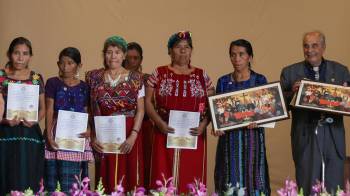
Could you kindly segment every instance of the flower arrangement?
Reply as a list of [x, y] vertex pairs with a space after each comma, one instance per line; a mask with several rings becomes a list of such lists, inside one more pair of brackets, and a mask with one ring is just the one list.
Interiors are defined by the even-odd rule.
[[157, 180], [156, 183], [158, 187], [156, 190], [151, 190], [150, 193], [154, 196], [171, 196], [175, 195], [176, 189], [173, 182], [173, 177], [166, 179], [163, 173], [162, 175], [163, 179], [163, 183], [161, 180]]
[[72, 187], [70, 191], [71, 196], [79, 196], [96, 195], [98, 194], [93, 194], [95, 193], [89, 190], [89, 185], [90, 179], [87, 177], [86, 177], [82, 180], [80, 180], [76, 175], [75, 177], [78, 183], [73, 183]]
[[[206, 185], [202, 182], [196, 179], [191, 183], [187, 185], [189, 191], [186, 193], [176, 194], [176, 188], [173, 181], [173, 177], [166, 179], [163, 173], [162, 175], [163, 179], [155, 181], [157, 186], [156, 190], [150, 190], [150, 195], [155, 196], [175, 196], [179, 195], [198, 196], [209, 196]], [[81, 181], [76, 175], [77, 182], [73, 184], [68, 195], [73, 196], [107, 196], [104, 191], [105, 191], [103, 186], [102, 179], [100, 179], [95, 191], [89, 190], [89, 185], [90, 179], [86, 177]], [[34, 194], [34, 191], [29, 188], [23, 192], [19, 191], [11, 191], [9, 195], [12, 196], [44, 196], [48, 195], [53, 196], [66, 196], [65, 192], [61, 192], [61, 188], [59, 183], [57, 183], [56, 191], [49, 194], [44, 191], [43, 179], [40, 183], [40, 188], [38, 192]], [[303, 189], [298, 190], [297, 184], [293, 180], [287, 179], [285, 182], [285, 186], [277, 191], [278, 196], [304, 196]], [[124, 178], [122, 178], [117, 185], [114, 192], [111, 193], [111, 196], [145, 196], [146, 192], [145, 188], [141, 187], [135, 187], [135, 189], [130, 192], [126, 193], [124, 188], [122, 184]], [[238, 196], [244, 196], [246, 191], [244, 187], [241, 187], [238, 183], [234, 186], [231, 184], [227, 184], [226, 192], [223, 192], [222, 195], [227, 196], [237, 195]], [[322, 182], [318, 182], [312, 186], [312, 192], [311, 196], [331, 196], [332, 194], [328, 193], [324, 186]], [[347, 181], [345, 189], [343, 190], [339, 187], [335, 194], [337, 196], [350, 196], [350, 182]], [[214, 193], [210, 196], [218, 196], [218, 193]]]
[[228, 185], [227, 183], [227, 191], [222, 194], [225, 196], [233, 196], [231, 195], [244, 196], [245, 194], [245, 189], [244, 187], [240, 187], [239, 183], [238, 182], [234, 188], [230, 182]]
[[189, 189], [189, 195], [194, 196], [207, 196], [207, 189], [205, 185], [206, 184], [204, 184], [198, 180], [196, 180], [195, 178], [194, 183], [192, 183], [187, 185]]
[[[206, 185], [202, 182], [196, 179], [195, 178], [194, 182], [187, 185], [188, 189], [188, 193], [176, 194], [176, 188], [173, 181], [173, 177], [166, 179], [163, 173], [162, 175], [163, 179], [155, 181], [158, 186], [156, 190], [150, 190], [150, 195], [155, 196], [175, 196], [179, 195], [198, 196], [209, 196]], [[72, 187], [69, 192], [69, 196], [106, 196], [104, 187], [103, 186], [102, 179], [100, 178], [95, 191], [89, 190], [89, 185], [90, 179], [86, 177], [82, 180], [75, 176], [77, 182], [73, 183]], [[17, 191], [11, 191], [10, 196], [44, 196], [48, 195], [53, 196], [66, 196], [65, 192], [61, 192], [61, 187], [58, 182], [55, 191], [50, 194], [44, 191], [43, 181], [41, 181], [40, 185], [40, 189], [36, 194], [29, 188], [23, 192]], [[125, 193], [125, 190], [122, 184], [124, 178], [122, 178], [117, 185], [114, 192], [109, 195], [114, 196], [146, 196], [146, 191], [144, 187], [136, 187], [133, 191]], [[227, 184], [227, 191], [222, 195], [229, 196], [233, 195], [242, 196], [245, 194], [245, 188], [240, 187], [238, 183], [234, 188], [231, 184]], [[214, 193], [210, 196], [218, 196], [218, 193]]]
[[[287, 179], [285, 182], [285, 187], [278, 190], [277, 192], [279, 196], [304, 196], [303, 189], [301, 188], [298, 193], [298, 188], [296, 183], [292, 180]], [[315, 185], [312, 186], [311, 192], [311, 196], [330, 196], [333, 194], [328, 193], [323, 183], [318, 181]], [[346, 184], [345, 190], [340, 189], [339, 185], [338, 188], [338, 189], [335, 194], [337, 196], [350, 196], [350, 184], [348, 180]]]
[[16, 191], [12, 191], [10, 192], [10, 196], [45, 196], [46, 192], [44, 192], [44, 188], [43, 181], [42, 179], [40, 182], [40, 188], [38, 192], [36, 193], [33, 192], [33, 190], [31, 190], [31, 188], [26, 189], [24, 192]]

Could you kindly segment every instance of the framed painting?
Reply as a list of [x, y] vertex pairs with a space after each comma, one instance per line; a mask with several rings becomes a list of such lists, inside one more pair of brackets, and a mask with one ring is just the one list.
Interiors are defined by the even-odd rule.
[[301, 82], [296, 98], [294, 106], [300, 108], [315, 110], [331, 113], [334, 113], [344, 115], [350, 115], [350, 87], [348, 87], [337, 85], [318, 82], [303, 80]]
[[285, 102], [279, 81], [260, 86], [213, 96], [209, 97], [209, 102], [213, 125], [215, 131], [222, 131], [235, 129], [247, 126], [251, 123], [263, 124], [277, 121], [289, 118], [289, 117]]

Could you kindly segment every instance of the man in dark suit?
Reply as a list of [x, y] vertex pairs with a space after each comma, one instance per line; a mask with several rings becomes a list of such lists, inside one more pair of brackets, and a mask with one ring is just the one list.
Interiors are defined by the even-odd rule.
[[[325, 186], [328, 192], [335, 192], [338, 185], [343, 188], [344, 165], [345, 155], [345, 132], [344, 128], [343, 117], [339, 115], [333, 115], [320, 112], [295, 108], [291, 107], [292, 116], [291, 139], [293, 159], [295, 164], [296, 176], [298, 187], [304, 189], [304, 195], [309, 195], [313, 184], [318, 180], [320, 181], [324, 180]], [[340, 85], [348, 85], [346, 81], [349, 81], [350, 75], [347, 67], [336, 62], [324, 59], [323, 55], [326, 47], [324, 34], [318, 31], [306, 33], [303, 38], [303, 49], [305, 60], [288, 66], [283, 69], [281, 75], [281, 81], [282, 87], [287, 103], [290, 103], [294, 95], [298, 90], [300, 84], [300, 80], [306, 78], [310, 80]]]

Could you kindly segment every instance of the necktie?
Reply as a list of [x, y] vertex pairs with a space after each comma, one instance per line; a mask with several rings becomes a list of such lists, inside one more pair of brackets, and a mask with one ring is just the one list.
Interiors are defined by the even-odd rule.
[[313, 70], [315, 73], [315, 80], [318, 81], [319, 81], [320, 77], [319, 71], [319, 67], [317, 66], [318, 67], [314, 66], [313, 69]]

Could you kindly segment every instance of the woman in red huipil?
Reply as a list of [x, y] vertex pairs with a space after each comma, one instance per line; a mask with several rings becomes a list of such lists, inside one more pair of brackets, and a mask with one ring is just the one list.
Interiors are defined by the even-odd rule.
[[[176, 33], [170, 37], [168, 44], [168, 51], [171, 58], [171, 63], [167, 65], [158, 67], [149, 78], [147, 82], [146, 95], [145, 101], [147, 113], [155, 123], [151, 162], [151, 177], [150, 181], [152, 189], [156, 188], [155, 180], [163, 180], [162, 173], [166, 178], [173, 177], [178, 193], [187, 192], [187, 184], [192, 182], [196, 179], [206, 183], [206, 128], [209, 122], [207, 115], [207, 97], [215, 92], [210, 79], [205, 71], [190, 64], [192, 49], [192, 44], [191, 33], [187, 31]], [[197, 149], [176, 149], [166, 148], [167, 134], [175, 130], [168, 126], [169, 110], [177, 110], [195, 112], [200, 112], [201, 120], [198, 127], [193, 128], [191, 134], [198, 137], [197, 145]]]

